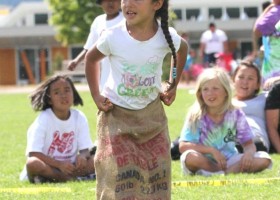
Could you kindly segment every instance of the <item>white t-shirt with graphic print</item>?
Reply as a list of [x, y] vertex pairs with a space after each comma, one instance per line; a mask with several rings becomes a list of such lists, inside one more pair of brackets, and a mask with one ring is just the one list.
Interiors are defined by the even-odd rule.
[[[26, 154], [27, 158], [30, 152], [39, 152], [51, 157], [57, 160], [64, 161], [70, 161], [74, 163], [77, 155], [80, 150], [92, 148], [93, 144], [90, 135], [88, 123], [87, 119], [84, 114], [80, 111], [75, 109], [70, 109], [71, 114], [68, 120], [62, 120], [58, 119], [50, 108], [42, 111], [29, 128], [27, 134], [27, 143]], [[25, 166], [19, 179], [25, 180], [27, 175]]]
[[[126, 28], [125, 21], [124, 21], [117, 26], [104, 32], [97, 42], [97, 49], [109, 58], [111, 65], [111, 73], [104, 87], [102, 94], [111, 100], [111, 102], [122, 107], [133, 110], [138, 110], [143, 108], [156, 99], [162, 89], [161, 86], [162, 67], [165, 56], [171, 51], [165, 38], [162, 29], [159, 27], [155, 35], [147, 41], [139, 41], [130, 36]], [[179, 49], [181, 38], [173, 28], [169, 28], [176, 52]]]
[[87, 149], [92, 147], [93, 145], [92, 141], [90, 137], [89, 128], [87, 120], [85, 116], [82, 112], [75, 109], [71, 109], [71, 114], [68, 120], [62, 120], [58, 119], [50, 108], [42, 111], [29, 128], [27, 135], [27, 142], [26, 157], [31, 152], [40, 152], [53, 158], [57, 160], [65, 161], [69, 159], [72, 163], [75, 162], [76, 157], [79, 150]]

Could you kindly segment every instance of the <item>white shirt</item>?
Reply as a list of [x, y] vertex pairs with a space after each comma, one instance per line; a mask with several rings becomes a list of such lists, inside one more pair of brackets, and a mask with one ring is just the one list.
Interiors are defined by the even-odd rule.
[[58, 119], [50, 108], [42, 111], [29, 128], [27, 134], [27, 142], [26, 157], [31, 152], [40, 152], [57, 160], [65, 161], [69, 160], [73, 163], [75, 162], [77, 154], [79, 150], [88, 149], [94, 146], [90, 137], [89, 129], [87, 120], [85, 116], [82, 112], [75, 109], [71, 109], [71, 113], [68, 120], [62, 120]]
[[209, 30], [204, 31], [201, 37], [200, 42], [205, 44], [205, 48], [204, 53], [208, 54], [213, 53], [220, 53], [224, 52], [224, 42], [227, 41], [227, 37], [224, 31], [223, 31], [219, 29], [215, 29], [215, 32], [213, 32]]
[[266, 128], [265, 109], [265, 104], [267, 93], [262, 93], [260, 94], [254, 98], [248, 100], [240, 101], [235, 99], [234, 102], [235, 100], [236, 105], [240, 107], [243, 111], [245, 114], [249, 125], [252, 130], [254, 137], [256, 137], [262, 140], [265, 146], [266, 146], [268, 150], [270, 146], [270, 144]]
[[[159, 27], [155, 35], [146, 41], [139, 41], [130, 36], [126, 28], [125, 21], [124, 22], [113, 28], [106, 31], [106, 34], [103, 34], [97, 42], [97, 49], [109, 58], [111, 65], [111, 71], [110, 76], [104, 87], [103, 95], [109, 98], [112, 103], [128, 109], [136, 110], [144, 108], [150, 103], [157, 98], [161, 89], [161, 81], [163, 60], [167, 53], [171, 51], [164, 36], [161, 28]], [[176, 52], [179, 49], [181, 38], [173, 28], [169, 28]]]
[[[124, 18], [122, 12], [119, 12], [119, 15], [116, 17], [110, 20], [106, 20], [107, 15], [105, 14], [100, 15], [96, 17], [91, 26], [90, 33], [88, 36], [88, 38], [83, 48], [87, 50], [91, 48], [98, 39], [102, 33], [103, 31], [116, 25], [121, 22]], [[100, 87], [101, 92], [102, 90], [104, 85], [107, 79], [110, 72], [110, 67], [101, 67]], [[108, 58], [104, 58], [101, 62], [101, 66], [107, 66], [110, 64], [108, 60]]]
[[[90, 135], [89, 131], [88, 122], [84, 114], [80, 111], [75, 109], [71, 109], [71, 113], [68, 120], [62, 120], [58, 119], [50, 108], [42, 111], [29, 128], [27, 134], [27, 141], [26, 156], [28, 157], [30, 152], [39, 152], [51, 157], [57, 160], [64, 161], [70, 160], [73, 164], [76, 159], [77, 154], [80, 150], [92, 148], [93, 144]], [[20, 180], [28, 180], [27, 173], [26, 166], [25, 165], [20, 175]]]

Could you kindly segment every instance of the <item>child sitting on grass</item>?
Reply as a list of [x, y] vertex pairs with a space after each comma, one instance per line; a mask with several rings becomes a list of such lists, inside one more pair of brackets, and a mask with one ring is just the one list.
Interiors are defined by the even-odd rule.
[[[253, 173], [262, 171], [270, 167], [272, 162], [270, 157], [267, 152], [261, 151], [256, 152], [256, 148], [253, 141], [253, 135], [248, 123], [242, 110], [235, 108], [232, 103], [232, 91], [229, 77], [224, 70], [217, 68], [210, 68], [204, 70], [200, 76], [197, 83], [196, 94], [197, 99], [190, 111], [185, 122], [184, 127], [181, 133], [179, 148], [181, 153], [181, 165], [185, 174], [196, 174], [208, 176], [214, 174], [243, 173]], [[243, 148], [244, 153], [240, 154], [235, 147], [238, 142]]]
[[69, 77], [61, 75], [57, 75], [50, 78], [37, 88], [31, 96], [31, 103], [34, 111], [42, 111], [29, 128], [27, 134], [27, 145], [26, 154], [27, 158], [26, 165], [21, 174], [20, 180], [28, 179], [31, 183], [54, 182], [65, 182], [71, 180], [81, 180], [94, 178], [94, 167], [93, 158], [90, 154], [89, 150], [93, 145], [90, 136], [88, 124], [86, 117], [81, 111], [70, 108], [74, 105], [83, 105], [83, 101], [78, 93]]

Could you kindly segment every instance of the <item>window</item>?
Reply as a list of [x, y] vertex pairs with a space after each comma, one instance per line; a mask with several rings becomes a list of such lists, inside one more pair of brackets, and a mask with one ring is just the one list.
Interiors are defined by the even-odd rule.
[[256, 7], [246, 7], [245, 6], [244, 11], [249, 18], [257, 18], [258, 16], [258, 8]]
[[200, 14], [200, 10], [198, 9], [186, 9], [186, 16], [187, 20], [196, 19], [198, 19], [198, 17]]
[[214, 19], [221, 19], [222, 15], [222, 9], [220, 8], [209, 8], [209, 12], [208, 10], [209, 14], [209, 15], [210, 20], [213, 16]]
[[71, 50], [71, 58], [74, 58], [78, 56], [79, 54], [83, 49], [83, 47], [72, 47]]
[[252, 42], [241, 42], [241, 57], [243, 58], [249, 55], [250, 53], [251, 55], [252, 49]]
[[41, 25], [48, 24], [48, 14], [35, 14], [35, 25]]
[[182, 10], [180, 9], [175, 9], [173, 10], [177, 18], [175, 19], [177, 20], [181, 20], [182, 18]]
[[226, 11], [229, 18], [235, 18], [235, 19], [240, 17], [240, 9], [238, 8], [226, 8]]

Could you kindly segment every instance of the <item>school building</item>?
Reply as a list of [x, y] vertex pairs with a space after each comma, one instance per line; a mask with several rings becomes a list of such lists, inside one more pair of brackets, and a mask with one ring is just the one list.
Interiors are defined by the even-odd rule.
[[14, 7], [11, 7], [0, 5], [0, 85], [17, 85], [36, 84], [41, 82], [47, 75], [51, 74], [62, 66], [62, 62], [76, 56], [82, 48], [82, 44], [74, 45], [70, 47], [63, 47], [55, 38], [56, 33], [54, 28], [48, 24], [51, 12], [46, 2], [42, 0], [32, 1], [22, 1]]
[[[35, 84], [41, 82], [47, 75], [52, 73], [61, 67], [63, 61], [68, 60], [74, 57], [81, 51], [83, 44], [78, 44], [65, 47], [55, 40], [55, 28], [48, 24], [51, 13], [46, 1], [40, 0], [34, 1], [23, 1], [15, 7], [9, 7], [0, 4], [0, 85], [16, 85]], [[265, 0], [234, 0], [170, 0], [170, 6], [178, 18], [172, 23], [179, 33], [187, 32], [190, 38], [190, 42], [193, 48], [197, 48], [199, 44], [199, 39], [202, 32], [207, 29], [210, 22], [215, 22], [217, 27], [225, 31], [229, 38], [230, 46], [231, 50], [239, 52], [240, 56], [244, 56], [247, 52], [251, 50], [251, 35], [254, 22], [262, 11], [262, 4]]]
[[246, 54], [252, 50], [252, 30], [254, 23], [259, 15], [262, 13], [262, 4], [270, 0], [221, 0], [170, 0], [170, 5], [178, 18], [174, 21], [174, 25], [177, 31], [182, 33], [184, 32], [188, 33], [190, 39], [190, 43], [193, 48], [198, 48], [200, 37], [203, 31], [207, 29], [210, 22], [214, 22], [217, 28], [224, 30], [228, 37], [230, 50], [235, 53], [237, 53], [238, 58], [243, 58]]

